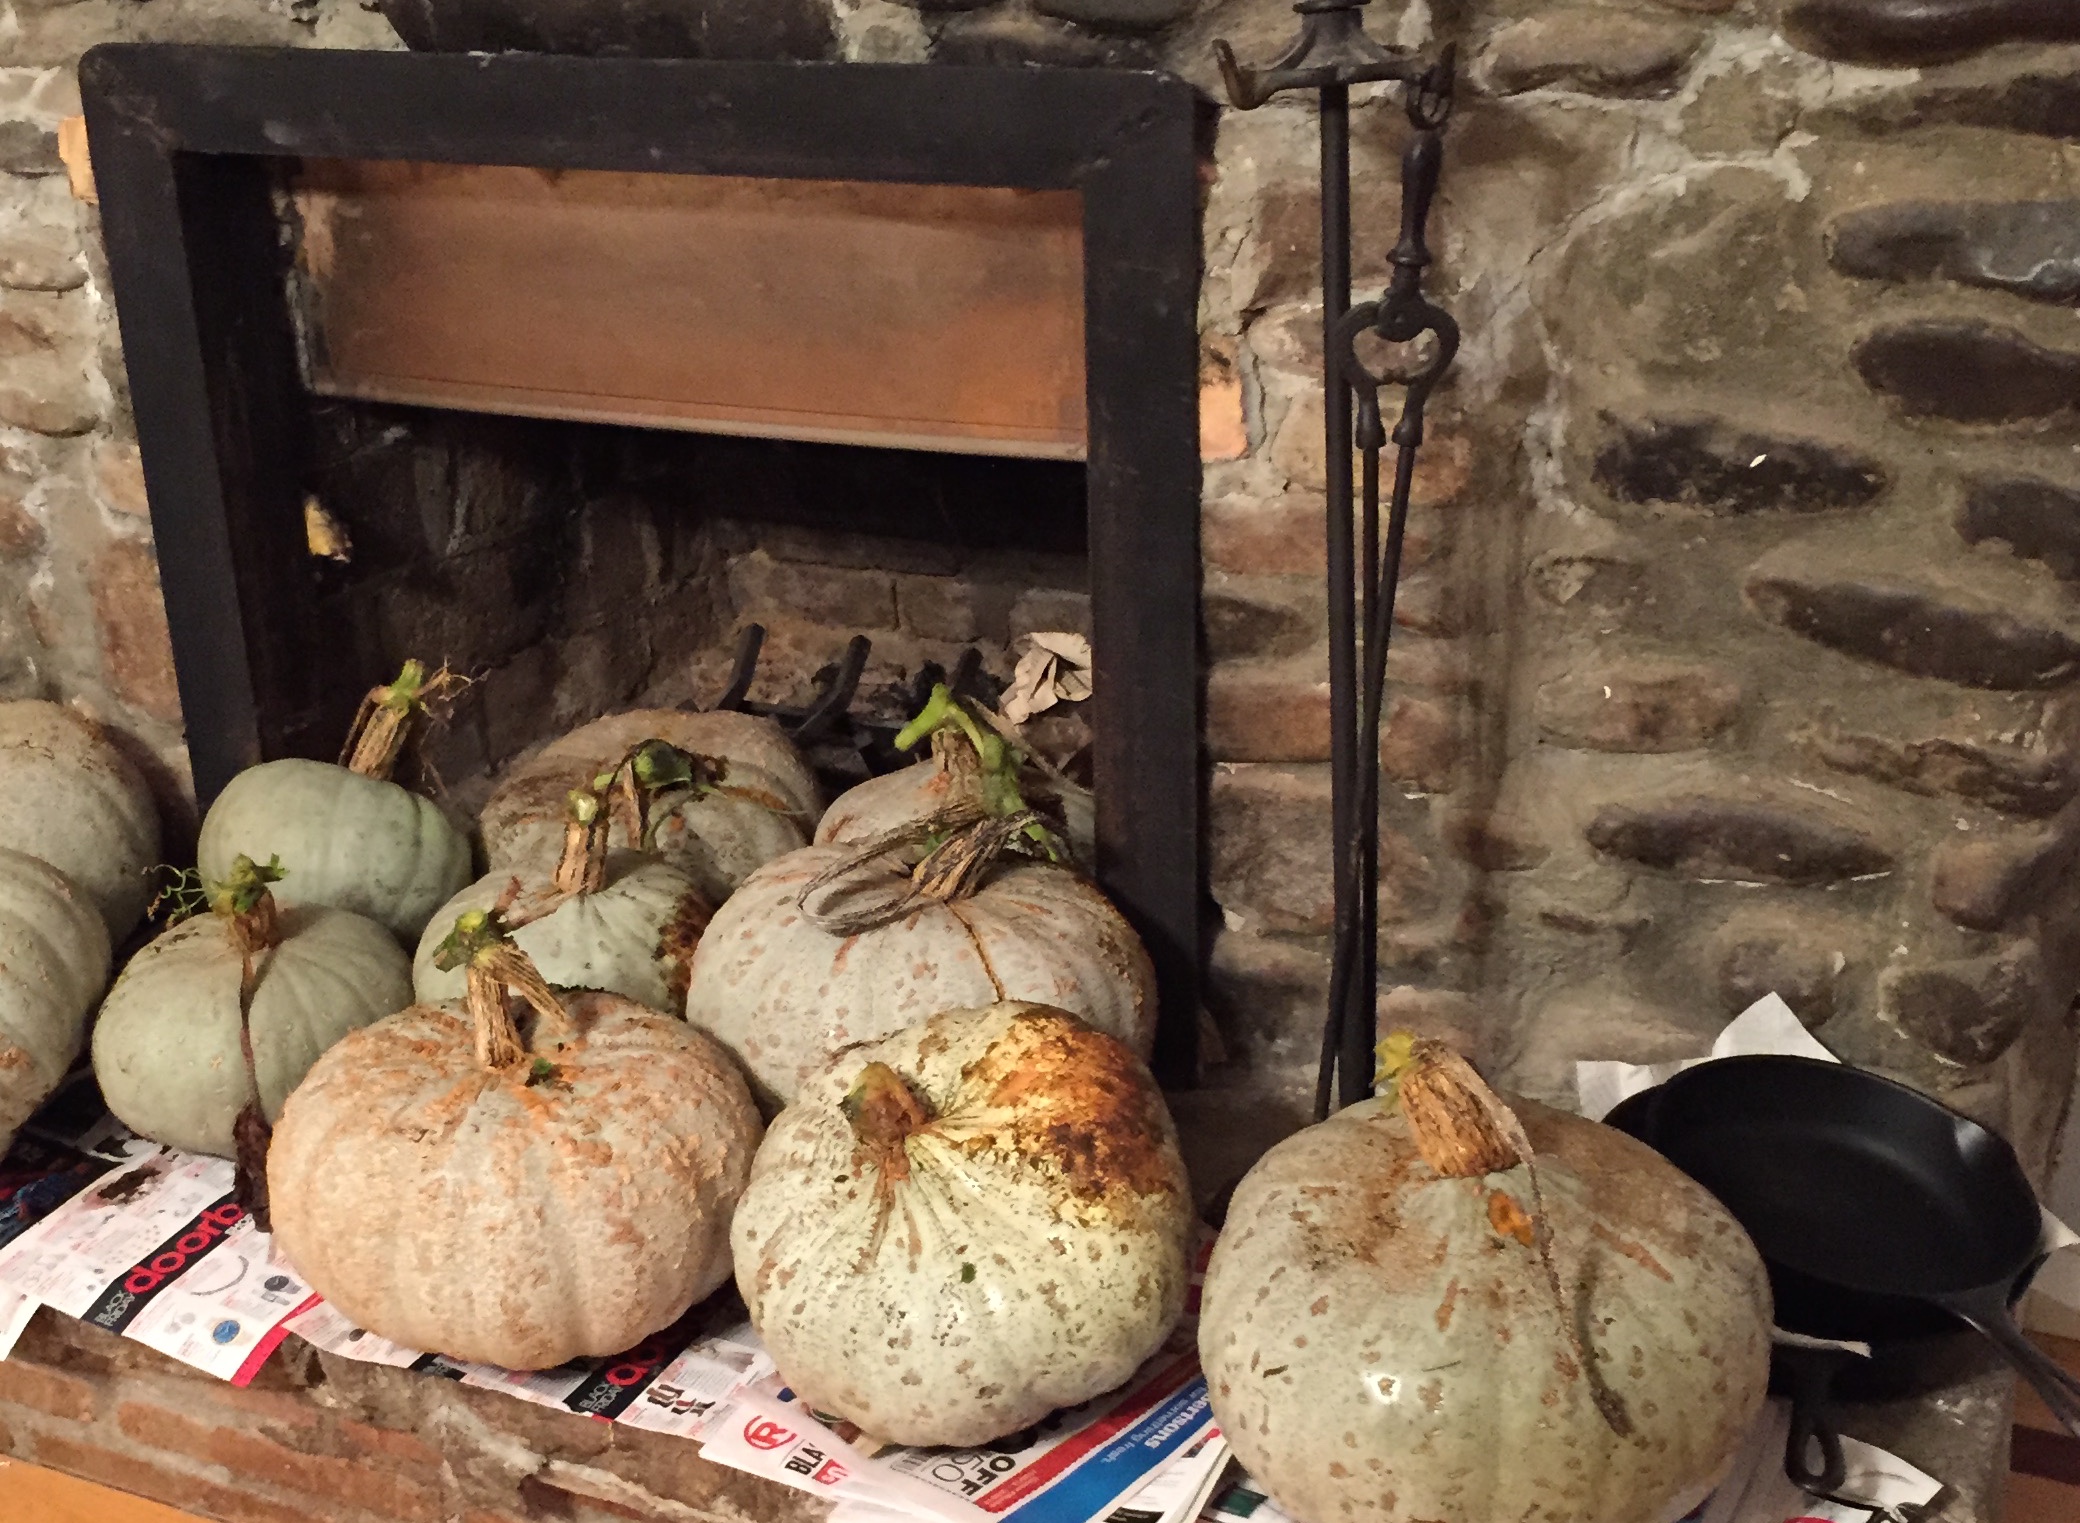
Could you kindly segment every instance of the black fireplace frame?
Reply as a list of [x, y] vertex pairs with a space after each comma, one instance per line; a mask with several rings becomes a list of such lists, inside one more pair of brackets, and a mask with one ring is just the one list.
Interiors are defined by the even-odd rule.
[[1163, 1011], [1156, 1066], [1173, 1083], [1193, 1073], [1204, 881], [1201, 838], [1197, 368], [1200, 255], [1195, 96], [1180, 80], [1118, 71], [455, 55], [111, 43], [86, 54], [79, 75], [197, 791], [204, 806], [240, 768], [302, 746], [268, 699], [297, 691], [296, 666], [319, 655], [301, 621], [313, 575], [301, 515], [307, 395], [296, 355], [276, 194], [286, 162], [311, 157], [1079, 190], [1084, 208], [1088, 398], [1087, 507], [1094, 652], [1098, 879], [1141, 932], [1156, 963]]

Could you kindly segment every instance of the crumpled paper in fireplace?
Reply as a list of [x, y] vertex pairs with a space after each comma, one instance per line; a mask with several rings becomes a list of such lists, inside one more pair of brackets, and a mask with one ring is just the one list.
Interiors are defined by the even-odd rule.
[[1004, 694], [998, 709], [1011, 724], [1020, 724], [1062, 702], [1082, 702], [1092, 695], [1092, 652], [1088, 638], [1071, 632], [1045, 631], [1028, 634], [1029, 647], [1017, 662], [1010, 686]]

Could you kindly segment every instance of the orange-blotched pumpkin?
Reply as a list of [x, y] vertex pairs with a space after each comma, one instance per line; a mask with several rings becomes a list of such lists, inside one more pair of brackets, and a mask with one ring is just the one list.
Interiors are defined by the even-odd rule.
[[[364, 1327], [404, 1345], [513, 1369], [536, 1369], [623, 1350], [673, 1321], [730, 1278], [728, 1227], [761, 1133], [757, 1111], [731, 1058], [703, 1033], [615, 994], [581, 993], [560, 1000], [505, 937], [496, 916], [480, 912], [459, 922], [455, 951], [470, 967], [466, 1003], [413, 1007], [348, 1037], [316, 1063], [283, 1109], [266, 1166], [277, 1242], [317, 1291]], [[517, 1021], [511, 990], [525, 1003]]]
[[1290, 1138], [1266, 1154], [1237, 1187], [1205, 1281], [1199, 1344], [1215, 1413], [1238, 1458], [1281, 1507], [1303, 1523], [1671, 1523], [1694, 1507], [1726, 1472], [1765, 1397], [1772, 1307], [1764, 1264], [1742, 1229], [1710, 1195], [1643, 1145], [1598, 1124], [1521, 1101], [1512, 1111], [1454, 1054], [1420, 1043], [1394, 1097], [1370, 1099]]
[[814, 1074], [768, 1134], [732, 1228], [739, 1288], [781, 1375], [814, 1406], [842, 1415], [877, 1437], [915, 1445], [982, 1445], [1117, 1386], [1164, 1343], [1184, 1308], [1194, 1210], [1171, 1119], [1146, 1067], [1123, 1046], [1060, 1010], [1013, 1003], [942, 1013], [892, 1037], [845, 1051]]

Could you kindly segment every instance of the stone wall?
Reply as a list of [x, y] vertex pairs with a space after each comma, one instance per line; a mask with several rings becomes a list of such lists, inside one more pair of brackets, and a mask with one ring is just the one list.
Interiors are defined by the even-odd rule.
[[[2080, 21], [2030, 0], [1378, 0], [1373, 32], [1411, 46], [1457, 39], [1469, 69], [1436, 220], [1438, 289], [1469, 335], [1421, 471], [1384, 743], [1383, 1011], [1456, 1035], [1525, 1089], [1560, 1094], [1571, 1057], [1686, 1054], [1754, 993], [1774, 987], [1844, 1055], [1907, 1075], [2013, 1132], [2034, 1167], [2049, 1157], [2075, 1063], [2069, 1010], [2080, 979], [2080, 716], [2068, 687], [2080, 669], [2079, 340], [2066, 331], [2080, 288]], [[1219, 116], [1209, 139], [1203, 320], [1210, 366], [1240, 384], [1246, 426], [1207, 460], [1204, 515], [1211, 887], [1220, 915], [1211, 1003], [1229, 1061], [1214, 1078], [1293, 1105], [1309, 1090], [1329, 923], [1314, 121], [1304, 101]], [[85, 44], [112, 36], [395, 46], [383, 18], [354, 4], [205, 0], [18, 2], [0, 41], [0, 632], [6, 692], [54, 692], [108, 716], [180, 774], [179, 723], [94, 219], [58, 176], [52, 128], [76, 107], [70, 69]], [[687, 0], [672, 45], [720, 55], [1167, 66], [1211, 90], [1210, 40], [1269, 58], [1294, 24], [1281, 0], [1041, 0], [1004, 4]], [[1355, 111], [1360, 284], [1377, 287], [1393, 236], [1403, 121], [1391, 98], [1363, 92]], [[781, 581], [846, 572], [845, 556], [748, 546], [736, 589], [749, 606]], [[400, 26], [416, 28], [499, 11], [395, 0]]]

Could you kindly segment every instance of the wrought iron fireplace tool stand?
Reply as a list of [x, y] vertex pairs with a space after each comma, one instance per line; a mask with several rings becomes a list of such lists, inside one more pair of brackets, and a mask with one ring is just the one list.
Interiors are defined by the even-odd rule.
[[[1377, 980], [1379, 749], [1385, 671], [1413, 475], [1428, 398], [1452, 361], [1460, 341], [1456, 322], [1422, 295], [1422, 272], [1431, 261], [1424, 234], [1442, 163], [1442, 133], [1454, 102], [1455, 48], [1448, 45], [1433, 60], [1386, 49], [1365, 34], [1362, 11], [1369, 0], [1300, 0], [1301, 34], [1284, 56], [1260, 70], [1240, 66], [1227, 42], [1214, 43], [1228, 95], [1238, 109], [1252, 109], [1289, 90], [1318, 92], [1321, 145], [1323, 356], [1327, 477], [1327, 570], [1332, 743], [1335, 947], [1316, 1101], [1318, 1120], [1337, 1103], [1353, 1104], [1371, 1093]], [[1387, 81], [1403, 83], [1412, 135], [1402, 160], [1402, 224], [1387, 288], [1379, 300], [1351, 306], [1351, 203], [1349, 91], [1355, 85]], [[1414, 356], [1409, 367], [1388, 375], [1368, 367], [1356, 347], [1369, 336]], [[1381, 457], [1390, 439], [1397, 449], [1384, 545], [1380, 535]], [[1405, 388], [1400, 416], [1390, 434], [1384, 426], [1379, 393], [1389, 383]], [[1363, 466], [1353, 471], [1354, 444]]]

